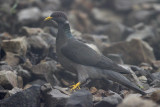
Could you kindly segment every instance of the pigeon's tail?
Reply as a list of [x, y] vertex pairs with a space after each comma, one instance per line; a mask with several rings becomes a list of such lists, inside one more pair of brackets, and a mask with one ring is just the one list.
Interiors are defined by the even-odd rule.
[[117, 72], [121, 73], [122, 74], [130, 74], [132, 73], [128, 70], [119, 65], [115, 66], [114, 65], [113, 70], [115, 70]]
[[104, 75], [108, 76], [107, 77], [107, 79], [109, 79], [113, 81], [121, 84], [127, 87], [128, 88], [133, 90], [143, 95], [147, 94], [137, 86], [128, 80], [126, 77], [119, 73], [109, 70], [104, 70]]

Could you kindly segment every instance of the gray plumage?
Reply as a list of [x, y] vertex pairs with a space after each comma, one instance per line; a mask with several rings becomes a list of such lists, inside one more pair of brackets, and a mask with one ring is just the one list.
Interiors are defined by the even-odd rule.
[[70, 31], [70, 27], [66, 16], [64, 13], [60, 12], [56, 12], [52, 13], [51, 17], [53, 17], [52, 21], [55, 21], [58, 25], [58, 33], [56, 39], [56, 51], [58, 59], [58, 60], [62, 65], [64, 68], [68, 70], [73, 72], [77, 72], [79, 81], [81, 82], [85, 82], [87, 78], [99, 79], [103, 78], [105, 79], [109, 79], [113, 81], [115, 81], [130, 88], [143, 94], [144, 94], [144, 92], [122, 75], [119, 73], [126, 73], [126, 74], [130, 73], [129, 71], [123, 68], [115, 63], [110, 59], [106, 57], [103, 55], [99, 54], [88, 46], [81, 42], [75, 39], [72, 35]]

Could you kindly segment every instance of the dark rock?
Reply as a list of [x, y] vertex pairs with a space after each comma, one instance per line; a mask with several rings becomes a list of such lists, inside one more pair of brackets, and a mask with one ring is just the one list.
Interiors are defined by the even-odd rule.
[[130, 68], [134, 71], [137, 76], [145, 76], [149, 79], [151, 80], [149, 81], [153, 81], [155, 79], [152, 75], [149, 70], [146, 70], [137, 66], [135, 66], [131, 65]]
[[124, 63], [131, 64], [136, 64], [136, 65], [141, 63], [142, 62], [146, 62], [151, 63], [154, 59], [155, 61], [155, 59], [152, 49], [148, 44], [143, 42], [144, 41], [138, 40], [133, 40], [129, 42], [121, 42], [110, 45], [112, 46], [106, 47], [104, 48], [103, 53], [103, 54], [107, 56], [107, 54], [112, 53], [118, 54], [122, 55], [122, 57], [124, 61]]
[[160, 80], [159, 79], [155, 79], [154, 81], [149, 84], [154, 88], [159, 87], [160, 87]]
[[22, 23], [23, 24], [30, 24], [35, 22], [39, 20], [41, 16], [41, 12], [39, 8], [35, 7], [31, 7], [33, 8], [27, 8], [22, 10], [17, 14], [18, 18], [18, 22]]
[[[50, 67], [48, 67], [48, 71], [46, 72], [44, 76], [45, 76], [46, 81], [51, 84], [52, 87], [56, 86], [60, 86], [60, 80], [59, 82], [60, 79], [64, 79], [66, 77], [68, 78], [69, 77], [65, 75], [65, 72], [63, 73], [65, 76], [64, 78], [62, 74], [59, 79], [56, 78], [59, 77], [55, 74], [59, 73], [56, 71], [58, 71], [56, 66], [54, 68]], [[53, 65], [55, 64], [56, 65], [56, 63], [57, 62], [52, 62], [52, 66]]]
[[160, 104], [160, 89], [152, 93], [151, 98], [152, 100]]
[[6, 98], [11, 96], [17, 93], [18, 92], [22, 91], [22, 89], [15, 87], [11, 90], [9, 90], [5, 97]]
[[35, 85], [40, 85], [41, 86], [45, 84], [46, 82], [43, 80], [38, 79], [38, 80], [33, 81], [28, 84]]
[[160, 72], [154, 72], [156, 73], [152, 73], [153, 78], [154, 76], [154, 81], [152, 81], [150, 85], [153, 87], [160, 87]]
[[155, 69], [159, 69], [160, 67], [160, 60], [156, 60], [158, 61], [154, 61], [153, 60], [152, 65]]
[[153, 41], [149, 44], [153, 47], [154, 51], [154, 53], [157, 60], [160, 60], [160, 47], [159, 42], [160, 44], [160, 39], [158, 35], [156, 38], [157, 39]]
[[19, 92], [18, 92], [10, 97], [2, 100], [0, 102], [0, 106], [3, 107], [40, 107], [40, 87], [38, 86], [32, 86], [32, 87], [23, 91]]
[[70, 8], [71, 6], [74, 2], [74, 0], [61, 0], [61, 3], [62, 7], [66, 8]]
[[[112, 92], [109, 92], [111, 95], [109, 95], [106, 97], [102, 97], [102, 100], [96, 103], [95, 102], [95, 107], [115, 107], [120, 103], [122, 102], [122, 97], [116, 93]], [[113, 94], [111, 94], [111, 93], [112, 93]]]
[[[0, 60], [2, 60], [6, 56], [6, 52], [4, 51], [4, 49], [1, 48], [1, 43], [0, 43]], [[0, 41], [1, 42], [1, 41]]]
[[92, 96], [90, 92], [86, 90], [82, 89], [80, 90], [79, 90], [73, 93], [68, 100], [65, 107], [93, 107]]
[[160, 81], [160, 72], [154, 72], [156, 73], [152, 73], [152, 75], [155, 79], [159, 79]]
[[115, 42], [125, 40], [126, 37], [130, 35], [128, 34], [131, 34], [134, 30], [128, 27], [124, 26], [125, 25], [118, 23], [114, 22], [107, 25], [101, 26], [97, 26], [95, 30], [93, 31], [97, 34], [101, 34], [108, 35], [109, 39], [111, 42]]
[[0, 86], [1, 84], [4, 88], [8, 89], [12, 89], [14, 87], [22, 87], [23, 86], [23, 82], [21, 77], [17, 76], [14, 72], [10, 71], [6, 71], [4, 70], [0, 72]]
[[17, 66], [16, 70], [17, 74], [18, 75], [22, 77], [23, 79], [24, 84], [30, 81], [31, 79], [31, 73], [28, 71], [24, 69], [20, 66]]
[[57, 106], [61, 107], [64, 107], [66, 103], [68, 98], [69, 98], [69, 96], [63, 93], [57, 89], [53, 89], [49, 91], [48, 91], [43, 94], [44, 101], [45, 103], [45, 107], [59, 107]]
[[130, 26], [136, 25], [137, 24], [141, 22], [146, 23], [148, 23], [152, 16], [153, 17], [154, 16], [156, 12], [151, 10], [140, 10], [138, 11], [133, 11], [128, 17], [126, 21], [125, 19], [125, 23]]
[[0, 84], [0, 101], [2, 98], [3, 100], [6, 94], [7, 94], [8, 90], [5, 90]]
[[32, 36], [28, 38], [27, 37], [28, 45], [28, 51], [27, 56], [30, 60], [32, 64], [37, 64], [38, 63], [48, 55], [48, 49], [49, 47], [47, 43], [39, 36]]
[[150, 100], [145, 100], [135, 95], [130, 95], [128, 96], [124, 99], [120, 105], [117, 106], [119, 107], [158, 107], [158, 105], [152, 101]]

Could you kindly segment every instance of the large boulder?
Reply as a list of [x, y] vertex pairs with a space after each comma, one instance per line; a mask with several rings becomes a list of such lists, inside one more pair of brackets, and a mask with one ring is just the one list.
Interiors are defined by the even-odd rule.
[[124, 61], [124, 63], [130, 64], [137, 65], [143, 62], [151, 63], [154, 59], [155, 61], [154, 53], [153, 55], [153, 50], [147, 43], [140, 40], [135, 39], [133, 40], [132, 40], [128, 42], [125, 41], [123, 42], [116, 43], [104, 48], [103, 50], [103, 54], [107, 56], [107, 54], [114, 53], [122, 55], [122, 57]]
[[[118, 94], [111, 91], [109, 91], [107, 96], [103, 97], [100, 97], [101, 100], [95, 103], [95, 107], [115, 107], [120, 103], [122, 102], [122, 97]], [[96, 99], [96, 96], [94, 96], [94, 99]]]
[[61, 106], [59, 107], [64, 107], [66, 103], [68, 98], [69, 98], [69, 95], [67, 95], [61, 92], [61, 91], [57, 89], [53, 89], [49, 91], [48, 91], [43, 94], [43, 97], [45, 101], [45, 106], [48, 107], [56, 107]]
[[0, 101], [0, 107], [40, 107], [40, 98], [41, 94], [40, 91], [40, 87], [38, 86], [32, 86], [32, 87], [22, 91], [18, 92], [14, 94], [10, 97], [7, 98]]
[[73, 93], [68, 100], [65, 107], [93, 107], [92, 96], [92, 95], [89, 91], [82, 89], [80, 90], [79, 90]]

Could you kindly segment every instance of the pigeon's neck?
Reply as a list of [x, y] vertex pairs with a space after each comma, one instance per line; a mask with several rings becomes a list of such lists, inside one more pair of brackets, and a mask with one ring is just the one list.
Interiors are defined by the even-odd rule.
[[59, 24], [58, 27], [58, 33], [56, 38], [56, 42], [57, 46], [60, 46], [66, 43], [68, 39], [73, 37], [70, 31], [70, 27], [68, 23], [64, 23], [66, 24]]
[[73, 37], [70, 30], [70, 26], [69, 23], [65, 23], [63, 27], [65, 33], [68, 38], [69, 38]]
[[72, 38], [73, 37], [70, 30], [70, 26], [69, 23], [64, 23], [66, 24], [60, 24], [59, 26], [59, 30], [62, 29], [64, 33], [64, 37], [65, 36], [68, 38]]

